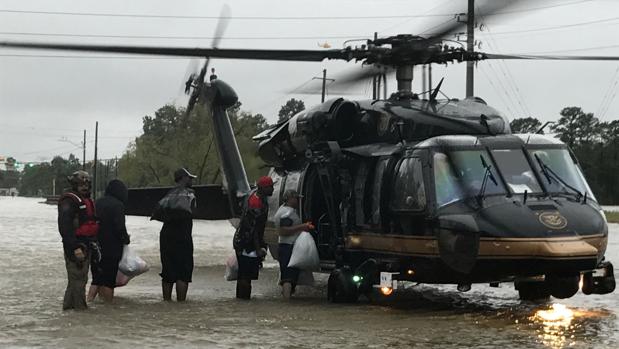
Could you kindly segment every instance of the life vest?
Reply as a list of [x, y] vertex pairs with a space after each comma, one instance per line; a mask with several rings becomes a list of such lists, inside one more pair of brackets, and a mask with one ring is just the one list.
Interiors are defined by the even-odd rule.
[[[233, 246], [235, 250], [245, 249], [249, 251], [254, 251], [254, 238], [253, 234], [259, 234], [259, 240], [263, 240], [263, 236], [264, 232], [263, 227], [265, 221], [268, 214], [268, 203], [266, 197], [262, 198], [257, 195], [256, 191], [254, 191], [249, 194], [244, 201], [243, 209], [240, 222], [233, 239]], [[255, 232], [256, 224], [260, 224], [262, 227]]]
[[89, 198], [84, 198], [72, 192], [65, 192], [62, 196], [59, 202], [66, 198], [71, 200], [78, 205], [79, 210], [75, 233], [76, 236], [93, 237], [97, 236], [99, 228], [96, 218], [96, 213], [93, 200]]

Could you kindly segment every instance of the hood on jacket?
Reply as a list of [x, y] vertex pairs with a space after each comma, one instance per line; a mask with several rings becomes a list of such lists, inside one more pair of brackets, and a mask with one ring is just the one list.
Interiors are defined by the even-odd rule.
[[125, 184], [121, 180], [115, 179], [109, 182], [107, 186], [105, 191], [105, 195], [113, 196], [125, 204], [127, 203], [128, 199], [128, 190]]

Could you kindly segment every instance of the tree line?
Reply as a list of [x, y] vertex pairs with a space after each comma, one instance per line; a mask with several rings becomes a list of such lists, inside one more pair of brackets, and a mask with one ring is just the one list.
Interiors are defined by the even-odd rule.
[[[173, 172], [180, 167], [186, 167], [197, 176], [194, 184], [222, 183], [222, 175], [212, 131], [211, 113], [209, 109], [198, 105], [187, 115], [185, 108], [166, 104], [151, 115], [144, 116], [142, 134], [129, 144], [124, 154], [116, 161], [97, 161], [98, 178], [95, 189], [100, 193], [104, 191], [106, 183], [113, 178], [120, 178], [130, 187], [173, 186]], [[21, 195], [28, 196], [53, 195], [55, 182], [56, 195], [68, 186], [66, 176], [83, 167], [72, 153], [67, 159], [57, 156], [51, 161], [26, 167], [21, 175], [18, 187]], [[265, 117], [260, 114], [254, 114], [241, 110], [242, 103], [238, 102], [227, 110], [228, 114], [250, 183], [267, 173], [268, 169], [259, 157], [257, 151], [257, 143], [251, 138], [269, 127]], [[282, 106], [278, 114], [280, 123], [305, 108], [302, 101], [292, 99]], [[88, 172], [93, 173], [94, 162], [88, 162], [85, 167]], [[0, 181], [10, 178], [11, 175], [0, 172]]]

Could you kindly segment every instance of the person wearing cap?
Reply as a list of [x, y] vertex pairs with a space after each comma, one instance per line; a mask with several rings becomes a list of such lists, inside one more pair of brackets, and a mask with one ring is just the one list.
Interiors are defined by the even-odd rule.
[[238, 273], [236, 289], [236, 297], [240, 299], [251, 299], [251, 280], [257, 280], [258, 278], [260, 265], [266, 254], [267, 245], [264, 240], [264, 233], [268, 212], [268, 205], [267, 198], [273, 194], [273, 182], [271, 178], [267, 176], [262, 176], [257, 182], [257, 189], [251, 192], [245, 201], [239, 225], [234, 235], [233, 244], [238, 263]]
[[297, 212], [299, 205], [299, 198], [303, 197], [295, 190], [290, 189], [285, 191], [283, 195], [283, 204], [276, 212], [273, 219], [279, 235], [278, 255], [278, 259], [280, 267], [280, 285], [282, 288], [282, 294], [285, 299], [289, 299], [295, 288], [298, 280], [300, 269], [288, 266], [292, 253], [294, 243], [299, 235], [303, 231], [308, 231], [313, 228], [311, 223], [303, 223]]
[[193, 265], [192, 212], [196, 205], [195, 192], [191, 189], [192, 181], [196, 176], [190, 173], [187, 168], [180, 168], [174, 172], [174, 179], [176, 183], [176, 187], [170, 190], [163, 199], [159, 201], [158, 206], [150, 219], [156, 219], [164, 222], [160, 234], [160, 255], [162, 267], [161, 275], [162, 281], [162, 292], [164, 301], [172, 301], [172, 288], [176, 285], [176, 297], [179, 302], [185, 301], [189, 284], [192, 280]]
[[67, 177], [72, 189], [62, 194], [58, 202], [58, 228], [62, 239], [68, 282], [63, 301], [63, 310], [72, 309], [87, 309], [85, 288], [88, 280], [88, 272], [91, 261], [100, 259], [99, 249], [97, 243], [97, 236], [99, 227], [97, 222], [94, 201], [90, 198], [91, 190], [91, 182], [89, 173], [80, 170]]

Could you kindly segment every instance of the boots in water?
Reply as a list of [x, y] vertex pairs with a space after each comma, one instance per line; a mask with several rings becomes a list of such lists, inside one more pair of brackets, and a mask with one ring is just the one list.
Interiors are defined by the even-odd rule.
[[247, 280], [237, 280], [236, 293], [236, 298], [241, 299], [249, 300], [251, 297], [251, 281]]

